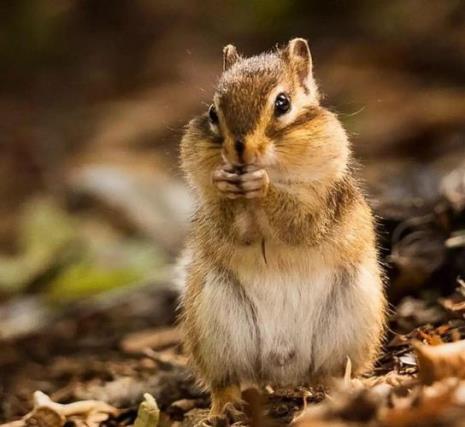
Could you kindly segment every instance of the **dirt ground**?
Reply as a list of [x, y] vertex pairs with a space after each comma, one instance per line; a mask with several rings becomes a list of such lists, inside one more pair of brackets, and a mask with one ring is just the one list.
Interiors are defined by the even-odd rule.
[[[456, 290], [444, 278], [444, 270], [452, 276], [464, 263], [463, 234], [455, 235], [453, 231], [465, 225], [463, 213], [444, 196], [428, 216], [382, 221], [379, 225], [385, 240], [397, 241], [385, 259], [391, 259], [391, 287], [393, 304], [384, 348], [373, 372], [360, 380], [347, 381], [328, 398], [325, 390], [300, 388], [295, 390], [266, 388], [260, 398], [253, 394], [249, 397], [251, 414], [257, 425], [288, 424], [304, 407], [312, 408], [314, 404], [323, 401], [324, 415], [309, 413], [297, 422], [315, 426], [313, 416], [322, 423], [354, 423], [384, 425], [414, 425], [420, 417], [423, 425], [459, 425], [465, 414], [465, 407], [455, 401], [454, 392], [463, 391], [465, 340], [465, 282], [453, 280]], [[179, 421], [189, 426], [204, 413], [209, 404], [208, 394], [198, 388], [187, 367], [175, 321], [177, 293], [172, 287], [158, 284], [148, 284], [135, 289], [119, 290], [69, 304], [65, 310], [38, 314], [43, 308], [32, 296], [19, 298], [10, 304], [10, 311], [18, 317], [9, 320], [17, 325], [25, 322], [24, 317], [43, 318], [42, 326], [29, 333], [3, 340], [0, 361], [2, 377], [0, 416], [4, 421], [19, 419], [32, 409], [33, 393], [37, 390], [44, 392], [54, 401], [64, 403], [93, 399], [114, 406], [118, 410], [96, 421], [87, 414], [76, 415], [70, 422], [79, 424], [120, 426], [133, 424], [145, 392], [154, 396], [161, 411], [161, 423], [168, 425]], [[414, 285], [416, 275], [426, 274], [421, 267], [430, 268], [433, 262], [435, 267], [420, 293], [405, 288], [405, 280]], [[443, 356], [430, 355], [425, 349], [428, 344], [439, 350], [451, 342], [463, 347], [446, 351]], [[443, 241], [444, 248], [440, 264], [436, 262], [435, 236], [450, 236]], [[447, 383], [452, 376], [455, 383]]]

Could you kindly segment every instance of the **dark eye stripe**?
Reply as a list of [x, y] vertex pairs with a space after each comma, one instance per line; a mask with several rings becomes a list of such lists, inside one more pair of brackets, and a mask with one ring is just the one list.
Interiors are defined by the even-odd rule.
[[308, 108], [301, 113], [294, 121], [290, 123], [286, 126], [282, 128], [279, 126], [277, 122], [273, 121], [268, 126], [265, 131], [266, 136], [272, 139], [278, 139], [298, 128], [305, 125], [310, 121], [315, 118], [318, 114], [318, 108]]

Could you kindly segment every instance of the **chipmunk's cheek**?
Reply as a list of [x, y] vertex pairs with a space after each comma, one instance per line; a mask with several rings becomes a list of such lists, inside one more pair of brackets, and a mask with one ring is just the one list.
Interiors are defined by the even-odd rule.
[[263, 167], [269, 167], [274, 166], [277, 162], [276, 150], [274, 146], [271, 142], [267, 142], [260, 147], [258, 157], [257, 155], [257, 160], [256, 165]]

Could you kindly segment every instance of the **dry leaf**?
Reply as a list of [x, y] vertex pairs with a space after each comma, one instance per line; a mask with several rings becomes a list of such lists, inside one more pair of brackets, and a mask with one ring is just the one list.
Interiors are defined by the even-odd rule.
[[144, 401], [139, 405], [138, 414], [133, 427], [157, 427], [159, 422], [160, 412], [158, 406], [154, 397], [148, 393], [144, 393]]
[[181, 335], [179, 329], [175, 327], [164, 328], [150, 329], [130, 334], [123, 339], [121, 343], [121, 348], [128, 353], [139, 353], [149, 348], [149, 349], [158, 350], [173, 345], [181, 343]]
[[4, 424], [0, 427], [62, 427], [66, 422], [71, 420], [77, 425], [82, 425], [88, 427], [97, 427], [111, 415], [115, 415], [118, 410], [112, 406], [102, 401], [92, 400], [80, 401], [67, 404], [62, 404], [54, 402], [44, 393], [40, 391], [35, 391], [33, 397], [33, 408], [31, 412], [26, 415], [20, 420], [15, 421], [11, 423]]
[[48, 406], [37, 406], [24, 420], [24, 422], [27, 427], [60, 427], [64, 425], [66, 419], [64, 415], [56, 411], [55, 409]]
[[431, 384], [435, 381], [450, 377], [456, 377], [461, 379], [465, 379], [465, 340], [461, 340], [456, 342], [431, 346], [425, 345], [418, 342], [413, 343], [419, 366], [419, 378], [423, 384]]

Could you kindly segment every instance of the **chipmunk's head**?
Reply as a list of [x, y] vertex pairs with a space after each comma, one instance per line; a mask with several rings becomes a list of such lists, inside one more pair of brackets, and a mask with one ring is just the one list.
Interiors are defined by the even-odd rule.
[[311, 121], [319, 111], [319, 95], [312, 71], [312, 60], [308, 42], [300, 37], [290, 41], [285, 47], [274, 52], [248, 58], [242, 58], [233, 45], [227, 45], [223, 51], [224, 72], [221, 77], [211, 106], [208, 112], [211, 130], [219, 137], [223, 147], [222, 156], [228, 162], [236, 166], [252, 164], [267, 166], [279, 162], [281, 153], [285, 157], [292, 149], [294, 154], [299, 154], [288, 140]]
[[319, 95], [312, 71], [312, 59], [307, 41], [300, 38], [292, 39], [284, 48], [248, 58], [241, 57], [234, 46], [229, 45], [224, 48], [224, 71], [217, 85], [213, 102], [208, 111], [190, 122], [183, 140], [181, 152], [183, 167], [196, 187], [208, 186], [210, 171], [226, 163], [238, 167], [252, 165], [266, 169], [272, 181], [330, 181], [343, 174], [347, 167], [350, 151], [345, 133], [336, 116], [319, 105]]

